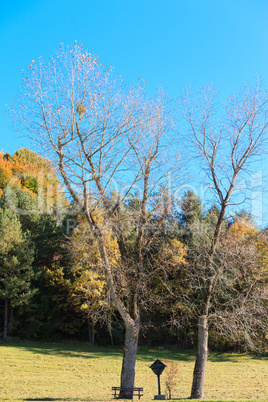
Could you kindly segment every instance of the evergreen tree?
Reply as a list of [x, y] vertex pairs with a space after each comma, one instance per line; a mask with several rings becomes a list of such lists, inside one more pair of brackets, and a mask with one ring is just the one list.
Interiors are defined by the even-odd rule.
[[31, 286], [31, 281], [34, 275], [32, 267], [33, 257], [33, 247], [21, 229], [21, 225], [15, 213], [7, 209], [0, 209], [0, 298], [4, 303], [4, 322], [3, 339], [6, 341], [8, 329], [8, 309], [13, 308], [28, 302], [35, 292]]
[[200, 221], [203, 217], [203, 209], [201, 201], [196, 195], [195, 193], [189, 190], [184, 195], [181, 201], [181, 216], [180, 220], [182, 225], [185, 227], [197, 221]]
[[[12, 156], [0, 152], [0, 208], [13, 216], [19, 229], [14, 235], [18, 234], [30, 244], [32, 258], [31, 262], [33, 274], [31, 279], [32, 285], [39, 290], [27, 303], [22, 303], [17, 306], [13, 327], [16, 335], [28, 338], [44, 336], [50, 336], [57, 333], [58, 328], [64, 328], [64, 334], [76, 318], [67, 314], [67, 306], [63, 312], [61, 306], [67, 304], [67, 294], [66, 287], [52, 286], [51, 275], [58, 279], [58, 268], [62, 269], [65, 276], [68, 262], [68, 254], [65, 246], [66, 242], [64, 230], [64, 226], [58, 224], [60, 204], [68, 206], [60, 190], [59, 182], [50, 161], [40, 156], [27, 148], [23, 148], [16, 151]], [[29, 249], [26, 245], [20, 256], [24, 252], [26, 260]], [[18, 258], [18, 251], [13, 249], [14, 255]], [[60, 302], [58, 302], [60, 292], [61, 294]], [[66, 285], [70, 282], [66, 278]], [[1, 238], [1, 243], [5, 242]], [[11, 304], [7, 303], [11, 309]]]

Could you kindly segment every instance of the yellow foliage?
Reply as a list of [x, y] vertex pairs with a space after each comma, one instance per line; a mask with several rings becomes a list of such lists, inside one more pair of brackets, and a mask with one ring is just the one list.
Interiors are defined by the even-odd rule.
[[186, 262], [185, 258], [187, 254], [187, 250], [185, 245], [178, 240], [176, 239], [171, 239], [173, 240], [169, 240], [167, 244], [165, 243], [161, 246], [157, 255], [155, 259], [158, 264], [163, 266], [167, 266], [167, 265], [172, 268], [178, 268], [178, 266], [186, 264]]
[[244, 221], [237, 221], [230, 227], [229, 232], [231, 234], [238, 239], [242, 240], [250, 236], [252, 236], [256, 235], [258, 231], [257, 230], [254, 226]]
[[[266, 234], [256, 228], [252, 225], [244, 221], [240, 221], [234, 223], [230, 228], [223, 242], [228, 246], [229, 249], [235, 249], [243, 247], [245, 248], [245, 251], [249, 252], [250, 249], [253, 254], [255, 263], [254, 266], [255, 269], [264, 268], [267, 272], [268, 268], [268, 240]], [[252, 267], [250, 270], [254, 269]]]
[[[73, 286], [73, 297], [78, 300], [80, 311], [84, 313], [92, 321], [96, 321], [100, 310], [110, 310], [111, 306], [106, 302], [107, 286], [105, 276], [101, 274], [103, 265], [96, 240], [90, 230], [89, 226], [83, 217], [78, 217], [78, 226], [75, 230], [71, 240], [71, 244], [73, 253], [73, 265], [72, 269], [75, 279]], [[120, 253], [117, 241], [107, 228], [103, 233], [106, 250], [110, 263], [111, 269], [116, 269], [120, 261]], [[97, 210], [94, 215], [94, 219], [100, 226], [104, 221], [102, 214]]]
[[105, 279], [96, 273], [89, 270], [85, 270], [75, 281], [73, 285], [73, 292], [72, 297], [79, 302], [80, 307], [78, 309], [89, 317], [94, 321], [94, 316], [99, 310], [105, 306], [105, 297], [107, 290], [106, 283]]
[[[84, 270], [85, 268], [93, 270], [100, 270], [102, 266], [102, 262], [97, 243], [90, 230], [87, 223], [85, 223], [83, 219], [79, 218], [78, 222], [79, 222], [78, 226], [75, 230], [71, 241], [73, 252], [74, 258], [74, 262], [77, 270], [81, 269]], [[120, 261], [120, 253], [117, 241], [107, 229], [104, 234], [105, 245], [107, 253], [108, 254], [111, 268], [116, 267]], [[95, 221], [101, 224], [104, 219], [98, 211], [94, 216]]]

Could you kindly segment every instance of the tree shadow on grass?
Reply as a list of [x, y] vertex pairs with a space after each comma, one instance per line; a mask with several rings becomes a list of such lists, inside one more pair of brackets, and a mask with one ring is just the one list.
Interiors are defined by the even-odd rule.
[[[267, 402], [267, 400], [265, 399], [206, 399], [206, 402], [243, 402]], [[191, 399], [190, 397], [188, 398], [173, 398], [167, 401], [171, 402], [176, 401], [185, 402], [190, 400], [193, 402], [200, 402], [200, 399]]]
[[[66, 398], [51, 398], [47, 397], [49, 398], [28, 398], [23, 400], [27, 402], [33, 401], [31, 402], [38, 401], [38, 402], [45, 401], [51, 402], [49, 401], [59, 401], [57, 402], [64, 401], [83, 401], [83, 399]], [[88, 402], [88, 399], [84, 399], [85, 401], [87, 400]]]
[[[140, 348], [138, 354], [138, 359], [146, 361], [153, 361], [157, 359], [167, 360], [171, 360], [179, 362], [195, 362], [196, 352], [197, 351], [193, 350], [170, 349], [166, 350], [161, 348], [151, 349]], [[261, 359], [261, 357], [256, 355], [249, 355], [233, 353], [209, 352], [208, 361], [213, 362], [228, 362], [233, 363], [240, 362], [242, 357], [244, 356], [250, 359]], [[263, 355], [262, 359], [265, 359]]]
[[258, 354], [250, 355], [249, 358], [255, 360], [264, 360], [268, 361], [268, 353], [264, 353], [266, 354]]
[[[258, 399], [259, 400], [253, 399], [206, 399], [206, 402], [244, 402], [242, 401], [247, 402], [266, 402], [266, 400]], [[177, 401], [184, 402], [191, 400], [191, 402], [200, 402], [200, 399], [191, 399], [190, 397], [188, 398], [172, 398], [169, 402]]]
[[195, 351], [193, 350], [184, 350], [173, 348], [175, 349], [169, 349], [157, 348], [153, 349], [139, 348], [138, 354], [138, 358], [139, 360], [150, 361], [158, 359], [167, 360], [165, 359], [171, 360], [188, 362], [196, 360], [195, 359]]
[[214, 353], [209, 353], [208, 361], [217, 362], [241, 362], [243, 361], [240, 359], [246, 358], [244, 359], [264, 360], [268, 360], [268, 356], [257, 354], [246, 354], [240, 353], [242, 354], [236, 353], [228, 353], [212, 352]]
[[208, 361], [215, 362], [220, 362], [218, 363], [225, 362], [230, 362], [235, 363], [241, 361], [240, 358], [243, 355], [239, 356], [238, 354], [227, 353], [213, 352], [214, 353], [209, 353], [208, 357]]
[[[0, 342], [4, 347], [14, 347], [37, 354], [52, 355], [57, 356], [79, 358], [90, 359], [103, 358], [107, 359], [116, 358], [121, 359], [123, 355], [123, 348], [115, 347], [92, 346], [86, 343], [74, 342], [67, 343], [23, 341], [18, 341], [16, 342], [8, 342], [4, 343]], [[157, 359], [168, 360], [172, 360], [180, 362], [194, 362], [196, 353], [195, 350], [184, 350], [176, 348], [169, 349], [159, 348], [151, 348], [139, 347], [137, 358], [139, 361], [152, 362]], [[268, 360], [268, 355], [253, 354], [251, 355], [247, 354], [211, 352], [209, 354], [208, 361], [215, 362], [240, 362], [243, 357], [250, 359], [261, 360]]]
[[26, 399], [23, 400], [28, 402], [29, 401], [56, 401], [65, 400], [67, 399], [55, 398], [28, 398]]
[[[194, 362], [196, 357], [196, 350], [183, 350], [173, 348], [175, 349], [164, 350], [166, 349], [159, 349], [139, 350], [138, 357], [145, 361], [149, 361], [154, 360], [157, 358], [165, 360], [166, 359], [181, 362]], [[219, 362], [239, 362], [239, 354], [229, 354], [213, 352], [214, 353], [209, 353], [208, 361]]]
[[107, 347], [107, 348], [77, 343], [71, 344], [65, 343], [43, 342], [21, 341], [16, 342], [4, 343], [4, 347], [15, 347], [22, 350], [28, 351], [35, 354], [39, 354], [69, 357], [90, 359], [103, 358], [111, 358], [116, 357], [121, 358], [123, 353], [123, 349], [115, 348]]

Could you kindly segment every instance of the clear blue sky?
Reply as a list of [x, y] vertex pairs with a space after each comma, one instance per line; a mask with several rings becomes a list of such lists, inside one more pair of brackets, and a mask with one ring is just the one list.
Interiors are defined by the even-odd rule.
[[17, 148], [29, 145], [26, 139], [10, 130], [6, 104], [10, 107], [19, 89], [21, 82], [20, 70], [28, 67], [32, 60], [41, 56], [46, 59], [62, 42], [67, 43], [77, 41], [84, 44], [91, 53], [98, 55], [104, 65], [111, 66], [130, 83], [141, 77], [145, 80], [148, 90], [152, 91], [160, 86], [164, 87], [168, 95], [173, 98], [190, 85], [195, 88], [212, 83], [221, 90], [221, 95], [225, 97], [238, 89], [245, 81], [253, 82], [257, 74], [261, 77], [264, 83], [268, 88], [268, 0], [69, 0], [14, 0], [10, 2], [2, 0], [0, 14], [0, 48], [1, 52], [0, 75], [0, 149], [13, 153]]

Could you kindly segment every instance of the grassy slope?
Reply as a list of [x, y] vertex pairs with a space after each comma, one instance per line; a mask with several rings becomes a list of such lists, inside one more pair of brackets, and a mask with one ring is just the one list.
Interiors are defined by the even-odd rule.
[[[20, 343], [0, 344], [0, 399], [6, 399], [65, 400], [112, 400], [111, 387], [119, 385], [122, 354], [120, 349], [92, 347], [82, 344], [62, 344], [27, 342], [18, 342]], [[219, 400], [228, 399], [250, 399], [258, 398], [268, 401], [268, 358], [229, 354], [211, 354], [207, 365], [206, 388], [206, 398]], [[149, 401], [157, 391], [157, 379], [148, 366], [157, 358], [162, 359], [172, 359], [177, 361], [179, 366], [178, 385], [174, 394], [174, 398], [189, 398], [194, 360], [194, 353], [190, 352], [141, 349], [138, 355], [136, 370], [136, 386], [143, 386], [145, 391], [143, 400]], [[165, 371], [161, 378], [163, 391], [164, 391]]]

